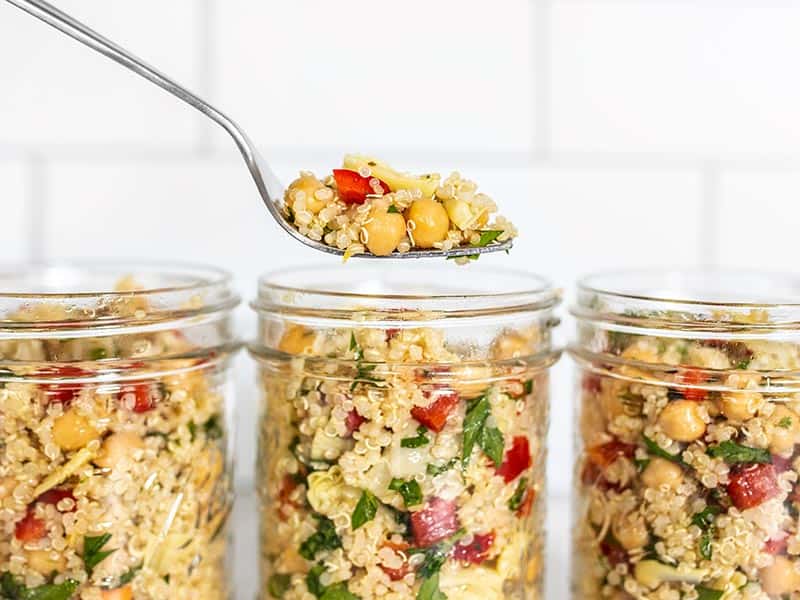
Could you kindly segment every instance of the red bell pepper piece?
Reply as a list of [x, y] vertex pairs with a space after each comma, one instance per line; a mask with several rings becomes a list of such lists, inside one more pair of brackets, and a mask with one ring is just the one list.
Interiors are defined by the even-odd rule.
[[358, 413], [356, 409], [352, 409], [348, 414], [346, 418], [345, 423], [347, 431], [347, 436], [350, 437], [354, 432], [358, 430], [363, 423], [367, 421], [367, 419], [363, 417]]
[[119, 397], [124, 406], [136, 413], [144, 413], [153, 409], [162, 398], [160, 393], [156, 385], [148, 382], [130, 382], [122, 385], [119, 392]]
[[[46, 404], [63, 404], [66, 408], [80, 392], [84, 385], [77, 383], [53, 383], [43, 385]], [[37, 372], [38, 375], [57, 378], [76, 378], [89, 376], [90, 372], [80, 368], [69, 365], [65, 365], [57, 367], [48, 367]]]
[[738, 509], [743, 510], [755, 507], [779, 494], [780, 490], [777, 479], [776, 468], [771, 464], [750, 464], [734, 468], [730, 475], [727, 490], [732, 502]]
[[[46, 533], [46, 525], [44, 521], [35, 516], [35, 507], [37, 503], [50, 504], [56, 506], [65, 498], [69, 498], [75, 500], [71, 490], [55, 488], [43, 493], [30, 504], [24, 517], [15, 525], [15, 537], [22, 542], [29, 542], [41, 539]], [[78, 508], [74, 505], [68, 512], [73, 512]]]
[[506, 453], [504, 461], [496, 471], [498, 475], [504, 478], [506, 483], [510, 483], [531, 466], [532, 462], [529, 441], [527, 437], [523, 436], [518, 436], [513, 439], [512, 447]]
[[413, 571], [413, 569], [409, 563], [408, 558], [404, 553], [410, 547], [406, 542], [398, 543], [387, 541], [381, 546], [390, 548], [403, 558], [403, 564], [398, 568], [391, 568], [381, 564], [380, 567], [389, 577], [393, 581], [398, 581], [402, 579], [407, 575]]
[[[679, 383], [691, 385], [697, 385], [707, 382], [707, 375], [700, 370], [695, 368], [684, 368], [678, 375], [677, 379]], [[679, 387], [680, 391], [686, 399], [699, 402], [705, 400], [708, 395], [708, 390], [700, 388], [691, 388]]]
[[433, 398], [433, 402], [425, 407], [417, 406], [411, 409], [411, 413], [414, 418], [430, 430], [438, 433], [443, 429], [449, 416], [458, 404], [459, 397], [457, 392], [450, 390], [433, 390], [429, 392], [425, 391], [425, 396]]
[[459, 525], [456, 512], [456, 502], [433, 497], [423, 510], [411, 514], [411, 528], [414, 538], [415, 545], [419, 547], [428, 547], [452, 535], [459, 530]]
[[478, 534], [473, 536], [473, 540], [470, 544], [459, 543], [453, 549], [452, 554], [453, 558], [459, 561], [472, 564], [479, 564], [485, 561], [487, 558], [495, 539], [495, 533], [491, 532], [487, 534]]
[[[364, 177], [356, 171], [345, 169], [334, 169], [333, 174], [337, 187], [339, 199], [346, 204], [361, 204], [365, 202], [367, 195], [379, 194], [382, 190], [382, 194], [388, 194], [390, 190], [387, 184], [377, 178], [371, 177]], [[377, 189], [372, 186], [374, 181], [375, 185]]]

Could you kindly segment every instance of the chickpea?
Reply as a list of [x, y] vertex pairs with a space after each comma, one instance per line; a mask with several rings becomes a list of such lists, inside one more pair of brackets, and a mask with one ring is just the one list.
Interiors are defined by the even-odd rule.
[[66, 560], [62, 555], [52, 550], [28, 550], [26, 553], [27, 562], [29, 567], [41, 574], [48, 575], [55, 571], [62, 571], [66, 565]]
[[612, 522], [612, 533], [617, 540], [626, 550], [630, 550], [643, 547], [649, 542], [649, 534], [646, 525], [642, 516], [634, 513], [630, 513], [625, 515], [618, 515]]
[[98, 466], [113, 469], [117, 467], [122, 459], [126, 457], [133, 460], [137, 451], [143, 450], [145, 446], [143, 441], [140, 436], [132, 432], [121, 431], [110, 435], [104, 442], [100, 452], [94, 461]]
[[126, 586], [119, 588], [108, 590], [102, 590], [101, 595], [101, 600], [133, 600], [133, 593], [130, 585], [126, 585]]
[[761, 394], [755, 392], [744, 391], [740, 392], [735, 392], [723, 393], [721, 396], [721, 412], [729, 419], [737, 421], [744, 421], [752, 418], [763, 403], [763, 398]]
[[1, 500], [7, 497], [10, 497], [17, 484], [17, 482], [15, 478], [9, 476], [9, 477], [0, 478], [0, 500]]
[[528, 340], [517, 332], [509, 332], [501, 335], [493, 342], [490, 352], [493, 359], [502, 360], [515, 358], [531, 354], [531, 348]]
[[290, 325], [284, 333], [278, 345], [278, 349], [289, 354], [297, 355], [300, 354], [311, 354], [315, 337], [315, 332], [300, 325]]
[[781, 405], [777, 405], [769, 420], [771, 426], [769, 432], [769, 448], [772, 453], [782, 455], [786, 455], [793, 451], [794, 447], [800, 440], [800, 416], [785, 406]]
[[680, 485], [683, 479], [683, 472], [680, 466], [672, 462], [665, 459], [656, 457], [651, 460], [642, 474], [642, 480], [648, 487], [655, 488], [666, 486], [670, 489], [675, 489]]
[[84, 447], [91, 441], [98, 437], [98, 432], [91, 424], [88, 418], [79, 414], [73, 409], [71, 409], [56, 419], [53, 426], [53, 436], [55, 443], [59, 445], [64, 451], [77, 450]]
[[286, 193], [287, 197], [291, 204], [301, 196], [304, 200], [306, 209], [315, 214], [320, 212], [326, 205], [326, 199], [333, 199], [333, 192], [314, 176], [310, 174], [304, 174], [291, 183]]
[[782, 596], [796, 591], [800, 591], [800, 576], [794, 567], [794, 563], [785, 556], [776, 556], [774, 562], [769, 566], [761, 569], [759, 573], [760, 582], [764, 592], [771, 596]]
[[415, 246], [423, 248], [432, 248], [434, 243], [442, 241], [446, 238], [450, 222], [446, 210], [442, 204], [432, 199], [421, 199], [412, 203], [406, 213], [407, 221], [413, 221], [414, 227], [411, 232]]
[[406, 234], [406, 225], [405, 220], [401, 214], [397, 213], [389, 213], [385, 211], [373, 210], [370, 220], [364, 226], [367, 236], [366, 246], [372, 254], [380, 256], [391, 254], [395, 250]]
[[691, 442], [699, 439], [705, 434], [706, 428], [698, 402], [687, 400], [679, 400], [670, 403], [665, 407], [659, 417], [658, 422], [665, 433], [674, 440], [682, 442]]
[[456, 380], [458, 383], [454, 386], [463, 399], [471, 399], [476, 398], [484, 393], [489, 384], [489, 380], [492, 376], [492, 372], [489, 367], [479, 366], [465, 366], [457, 370]]

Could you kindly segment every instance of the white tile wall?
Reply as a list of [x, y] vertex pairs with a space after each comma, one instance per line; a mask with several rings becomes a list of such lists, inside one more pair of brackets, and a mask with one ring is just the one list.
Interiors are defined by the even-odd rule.
[[[299, 168], [327, 169], [346, 151], [376, 151], [408, 169], [461, 169], [496, 197], [524, 232], [511, 256], [485, 257], [486, 263], [538, 270], [568, 289], [580, 273], [601, 268], [649, 265], [740, 264], [797, 270], [795, 234], [800, 216], [800, 85], [792, 70], [800, 58], [799, 5], [791, 0], [746, 1], [600, 0], [454, 0], [387, 2], [306, 0], [262, 2], [251, 0], [140, 0], [62, 0], [57, 3], [214, 100], [252, 133], [285, 181]], [[269, 268], [324, 259], [286, 241], [269, 221], [230, 141], [188, 108], [11, 7], [0, 2], [0, 259], [133, 256], [213, 262], [233, 270], [245, 298], [252, 297], [256, 273]], [[556, 369], [550, 466], [551, 490], [566, 493], [570, 474], [570, 369], [567, 359]], [[240, 421], [250, 426], [254, 401], [242, 359]], [[249, 429], [242, 429], [242, 456], [252, 459]], [[244, 307], [240, 316], [243, 332], [253, 323]]]

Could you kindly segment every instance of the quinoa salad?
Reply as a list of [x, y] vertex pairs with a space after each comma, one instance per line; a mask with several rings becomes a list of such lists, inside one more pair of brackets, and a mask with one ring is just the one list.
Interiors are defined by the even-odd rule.
[[[497, 206], [489, 196], [479, 191], [477, 185], [455, 173], [444, 179], [438, 174], [412, 175], [399, 172], [374, 158], [357, 155], [346, 155], [343, 167], [320, 179], [310, 172], [302, 172], [286, 191], [282, 210], [289, 221], [306, 237], [344, 251], [346, 259], [354, 255], [368, 253], [379, 256], [408, 252], [413, 249], [437, 249], [445, 251], [461, 247], [483, 247], [507, 241], [517, 236], [517, 229], [504, 217], [495, 215]], [[460, 264], [479, 257], [475, 254], [454, 259]]]
[[[798, 526], [800, 457], [796, 451], [800, 438], [800, 394], [789, 386], [793, 377], [774, 374], [800, 371], [800, 345], [750, 336], [714, 338], [713, 325], [707, 337], [640, 335], [618, 331], [603, 332], [596, 340], [603, 344], [596, 354], [577, 357], [581, 365], [578, 481], [574, 598], [626, 600], [771, 600], [800, 598], [800, 530]], [[747, 313], [714, 315], [717, 323], [764, 329], [770, 323], [767, 312], [756, 310]], [[646, 316], [679, 324], [681, 317], [666, 313]]]
[[533, 600], [541, 598], [544, 439], [547, 417], [547, 369], [522, 361], [539, 342], [540, 330], [505, 332], [493, 340], [490, 360], [474, 361], [447, 346], [442, 331], [423, 327], [388, 329], [364, 327], [314, 330], [292, 323], [285, 328], [274, 356], [261, 358], [265, 405], [260, 425], [259, 491], [262, 510], [261, 599], [293, 600]]
[[[0, 339], [0, 598], [11, 600], [158, 600], [171, 599], [220, 600], [228, 597], [225, 573], [226, 524], [231, 495], [225, 447], [224, 399], [220, 382], [222, 358], [153, 359], [188, 354], [197, 349], [178, 331], [165, 330], [99, 337], [25, 337]], [[31, 304], [9, 317], [10, 322], [43, 323], [43, 330], [76, 317], [63, 305]], [[146, 298], [120, 296], [121, 301], [87, 310], [90, 319], [133, 318], [149, 313]], [[134, 281], [123, 281], [118, 290], [138, 289]]]

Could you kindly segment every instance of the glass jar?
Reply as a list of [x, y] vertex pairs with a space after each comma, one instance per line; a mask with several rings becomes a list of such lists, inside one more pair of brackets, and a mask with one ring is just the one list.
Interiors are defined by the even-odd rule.
[[557, 293], [542, 279], [521, 273], [472, 269], [461, 271], [392, 264], [391, 268], [355, 265], [338, 268], [290, 270], [263, 277], [255, 306], [260, 318], [259, 337], [252, 350], [259, 362], [264, 401], [259, 425], [260, 441], [257, 482], [261, 509], [261, 597], [294, 600], [312, 597], [410, 600], [420, 598], [500, 600], [540, 598], [543, 542], [544, 449], [548, 410], [548, 367], [558, 358], [550, 339]]
[[227, 542], [226, 524], [231, 505], [230, 417], [232, 402], [228, 363], [237, 344], [230, 327], [230, 311], [238, 302], [226, 274], [208, 268], [121, 266], [39, 267], [0, 273], [0, 597], [13, 599], [160, 600], [167, 598], [210, 600], [228, 598], [225, 558]]
[[570, 350], [578, 365], [579, 427], [575, 524], [573, 597], [584, 599], [779, 599], [800, 597], [800, 538], [797, 525], [800, 491], [796, 488], [800, 463], [796, 450], [800, 432], [800, 281], [796, 277], [723, 271], [625, 273], [594, 276], [581, 282], [574, 313], [578, 321], [578, 338]]

